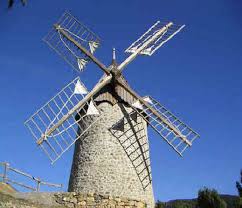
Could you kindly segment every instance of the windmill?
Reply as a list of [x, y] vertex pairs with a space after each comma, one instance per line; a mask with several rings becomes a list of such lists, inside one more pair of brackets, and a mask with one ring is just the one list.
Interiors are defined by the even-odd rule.
[[157, 101], [149, 96], [143, 97], [137, 94], [129, 85], [122, 74], [127, 65], [139, 55], [145, 55], [150, 56], [163, 45], [183, 29], [185, 25], [177, 25], [172, 22], [157, 22], [124, 51], [130, 55], [120, 65], [116, 61], [114, 49], [111, 66], [107, 67], [93, 55], [101, 42], [99, 37], [70, 14], [65, 12], [44, 39], [46, 43], [60, 55], [71, 66], [78, 72], [82, 72], [90, 61], [94, 63], [105, 73], [92, 90], [88, 91], [78, 76], [68, 84], [25, 122], [36, 141], [37, 145], [44, 151], [52, 163], [59, 159], [73, 144], [75, 146], [68, 190], [79, 192], [93, 192], [137, 199], [146, 201], [149, 207], [154, 206], [149, 150], [149, 145], [147, 133], [147, 126], [152, 129], [173, 149], [181, 156], [187, 148], [191, 147], [193, 142], [199, 135]]

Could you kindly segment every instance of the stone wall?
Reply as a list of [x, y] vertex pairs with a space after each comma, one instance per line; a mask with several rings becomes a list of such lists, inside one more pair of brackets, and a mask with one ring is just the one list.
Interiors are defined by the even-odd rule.
[[0, 193], [0, 208], [145, 208], [146, 206], [144, 202], [135, 200], [117, 197], [113, 197], [94, 194], [85, 194], [71, 193], [65, 192], [67, 193], [17, 193], [13, 195], [9, 195]]
[[63, 205], [66, 207], [70, 208], [74, 208], [78, 207], [83, 208], [87, 208], [91, 207], [102, 208], [106, 207], [109, 208], [144, 208], [146, 207], [145, 203], [140, 201], [129, 199], [117, 197], [106, 196], [94, 194], [86, 194], [66, 193], [68, 194], [56, 195], [56, 200], [58, 204]]

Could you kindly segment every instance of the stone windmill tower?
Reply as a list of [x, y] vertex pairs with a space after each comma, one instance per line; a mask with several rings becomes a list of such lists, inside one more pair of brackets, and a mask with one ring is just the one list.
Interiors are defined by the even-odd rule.
[[[102, 114], [102, 118], [93, 125], [82, 138], [76, 141], [72, 167], [69, 184], [69, 191], [88, 192], [97, 192], [102, 194], [134, 198], [147, 201], [150, 204], [154, 204], [153, 194], [151, 182], [151, 174], [149, 154], [149, 147], [147, 135], [147, 124], [143, 118], [133, 111], [133, 116], [129, 116], [133, 109], [126, 103], [130, 102], [133, 103], [133, 96], [125, 95], [125, 91], [120, 87], [111, 82], [107, 85], [98, 93], [94, 97], [94, 101], [97, 108]], [[110, 70], [118, 66], [114, 58]], [[119, 79], [126, 84], [127, 84], [122, 75]]]
[[46, 37], [45, 41], [75, 69], [79, 72], [83, 70], [89, 61], [93, 62], [105, 73], [93, 89], [89, 92], [78, 77], [72, 81], [26, 121], [26, 125], [33, 135], [39, 147], [41, 147], [51, 161], [53, 163], [75, 143], [75, 147], [68, 191], [89, 192], [144, 200], [151, 208], [154, 204], [147, 129], [148, 126], [155, 131], [181, 156], [184, 151], [191, 146], [193, 141], [200, 136], [154, 99], [150, 97], [140, 97], [129, 85], [122, 74], [123, 69], [140, 54], [150, 56], [159, 48], [181, 30], [184, 26], [175, 25], [171, 22], [156, 23], [125, 51], [132, 54], [120, 64], [116, 63], [114, 50], [111, 66], [107, 67], [93, 55], [100, 44], [100, 40], [96, 35], [68, 13], [64, 14]]

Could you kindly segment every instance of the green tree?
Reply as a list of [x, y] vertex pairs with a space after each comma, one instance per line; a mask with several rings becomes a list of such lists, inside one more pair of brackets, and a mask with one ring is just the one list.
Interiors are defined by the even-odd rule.
[[240, 172], [240, 181], [238, 181], [237, 180], [236, 185], [238, 192], [239, 196], [242, 197], [242, 169]]
[[199, 189], [197, 203], [197, 208], [227, 208], [226, 202], [222, 199], [220, 197], [218, 193], [215, 189], [212, 189], [212, 190], [205, 187], [206, 188], [204, 188], [200, 190]]
[[237, 188], [240, 199], [239, 200], [239, 208], [242, 208], [242, 169], [240, 172], [240, 181], [237, 181], [236, 184], [236, 188]]
[[165, 203], [162, 202], [158, 200], [156, 203], [155, 208], [165, 208]]
[[178, 200], [174, 202], [173, 202], [171, 206], [169, 207], [174, 208], [194, 208], [195, 207], [195, 203], [194, 205], [193, 201], [186, 201], [182, 200]]
[[[8, 8], [12, 8], [15, 2], [15, 0], [8, 0]], [[21, 3], [24, 7], [26, 5], [27, 1], [28, 0], [20, 0]]]

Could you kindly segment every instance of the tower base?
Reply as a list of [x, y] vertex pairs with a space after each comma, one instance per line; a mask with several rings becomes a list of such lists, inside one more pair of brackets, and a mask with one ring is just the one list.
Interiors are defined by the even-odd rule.
[[[147, 135], [147, 123], [138, 115], [134, 115], [132, 120], [128, 114], [133, 110], [121, 103], [113, 105], [108, 102], [102, 102], [97, 106], [101, 113], [101, 118], [76, 142], [75, 147], [68, 191], [70, 192], [93, 193], [104, 195], [124, 197], [143, 201], [150, 207], [154, 207], [154, 201], [150, 170], [149, 151], [149, 147]], [[118, 121], [119, 125], [114, 126]], [[89, 117], [86, 121], [93, 118]]]

